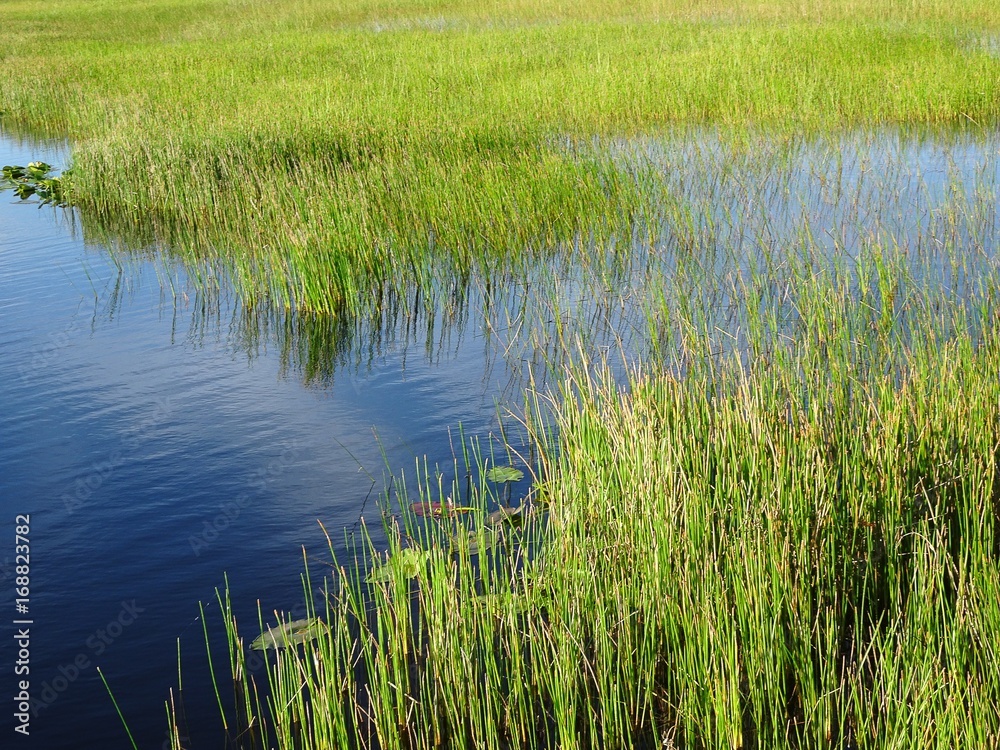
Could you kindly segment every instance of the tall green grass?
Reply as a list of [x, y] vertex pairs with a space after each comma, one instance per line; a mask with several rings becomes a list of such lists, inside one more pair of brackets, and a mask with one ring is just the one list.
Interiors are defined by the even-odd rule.
[[[929, 319], [899, 346], [881, 337], [877, 312], [833, 293], [809, 322], [843, 320], [833, 374], [808, 324], [783, 346], [783, 365], [745, 367], [738, 359], [698, 367], [684, 378], [664, 374], [636, 375], [626, 393], [607, 380], [570, 379], [556, 408], [559, 446], [548, 446], [538, 470], [548, 489], [541, 547], [534, 556], [518, 555], [514, 546], [477, 557], [404, 527], [391, 528], [388, 560], [404, 555], [407, 544], [427, 552], [412, 571], [401, 566], [384, 582], [364, 583], [365, 557], [341, 562], [328, 596], [311, 605], [333, 627], [317, 644], [278, 653], [268, 674], [271, 704], [251, 707], [251, 714], [275, 733], [279, 747], [631, 747], [656, 743], [676, 747], [806, 747], [993, 746], [1000, 732], [995, 646], [1000, 628], [996, 494], [1000, 347], [992, 330], [974, 346], [963, 332], [944, 336]], [[455, 492], [427, 476], [419, 495], [430, 500]], [[823, 279], [809, 293], [831, 291]]]
[[[887, 125], [937, 124], [989, 131], [998, 112], [997, 4], [990, 2], [652, 3], [481, 4], [153, 2], [132, 6], [56, 1], [5, 3], [0, 10], [0, 104], [5, 128], [74, 139], [73, 191], [88, 232], [109, 232], [136, 246], [164, 244], [196, 269], [226, 268], [249, 304], [336, 314], [346, 327], [303, 326], [318, 342], [303, 354], [308, 371], [323, 380], [341, 351], [328, 340], [398, 301], [482, 292], [491, 332], [514, 360], [523, 351], [561, 373], [556, 394], [539, 387], [522, 416], [532, 446], [533, 510], [522, 529], [487, 522], [505, 496], [485, 479], [486, 457], [472, 452], [452, 474], [471, 473], [474, 489], [420, 466], [416, 486], [395, 482], [385, 500], [385, 550], [368, 537], [353, 547], [331, 542], [331, 575], [305, 582], [306, 605], [330, 627], [317, 641], [271, 655], [265, 678], [249, 674], [241, 635], [226, 605], [238, 743], [286, 747], [993, 747], [1000, 732], [997, 464], [1000, 345], [997, 334], [997, 184], [951, 179], [933, 200], [909, 193], [906, 163], [830, 155], [797, 174], [798, 131], [836, 133]], [[451, 496], [478, 511], [420, 522], [407, 509]], [[673, 127], [693, 129], [695, 139], [672, 138]], [[514, 306], [491, 305], [512, 289]]]
[[[399, 478], [384, 499], [386, 550], [366, 536], [356, 546], [331, 541], [331, 573], [317, 598], [317, 579], [305, 584], [308, 607], [332, 627], [318, 642], [273, 654], [248, 713], [282, 747], [837, 747], [993, 747], [1000, 736], [1000, 675], [994, 667], [1000, 629], [998, 465], [1000, 414], [996, 169], [957, 169], [955, 153], [934, 140], [887, 148], [888, 155], [837, 147], [827, 153], [769, 141], [711, 143], [705, 139], [619, 155], [680, 168], [652, 240], [634, 245], [634, 267], [617, 280], [638, 312], [624, 321], [647, 337], [643, 358], [624, 368], [586, 339], [592, 307], [565, 308], [565, 298], [547, 297], [554, 318], [569, 312], [553, 347], [580, 347], [556, 393], [535, 392], [521, 416], [534, 447], [527, 526], [492, 528], [484, 519], [504, 499], [484, 469], [507, 459], [471, 447], [445, 472], [418, 464], [415, 483]], [[422, 522], [409, 512], [411, 502], [443, 501], [450, 496], [481, 511]], [[928, 148], [941, 148], [940, 161], [923, 173], [908, 160]], [[611, 323], [620, 298], [610, 300], [596, 318]], [[239, 632], [229, 620], [230, 641], [239, 646]]]

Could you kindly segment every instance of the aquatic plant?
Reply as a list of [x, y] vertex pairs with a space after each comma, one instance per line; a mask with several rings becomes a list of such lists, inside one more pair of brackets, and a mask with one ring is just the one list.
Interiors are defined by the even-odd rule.
[[[284, 747], [726, 747], [993, 746], [1000, 737], [1000, 681], [991, 644], [1000, 641], [1000, 516], [998, 512], [1000, 367], [998, 221], [1000, 175], [991, 164], [962, 171], [948, 146], [890, 147], [885, 162], [863, 149], [800, 150], [761, 139], [752, 150], [729, 144], [682, 143], [669, 150], [684, 201], [663, 201], [661, 231], [646, 245], [634, 240], [635, 273], [616, 292], [641, 301], [626, 327], [644, 326], [645, 348], [623, 347], [624, 364], [585, 345], [562, 369], [557, 393], [537, 388], [520, 415], [536, 460], [525, 464], [533, 479], [516, 510], [502, 500], [513, 479], [503, 461], [471, 444], [447, 471], [418, 464], [415, 492], [399, 477], [384, 497], [384, 543], [364, 534], [355, 544], [330, 544], [331, 578], [305, 589], [312, 613], [331, 624], [329, 635], [306, 648], [276, 653], [266, 684], [281, 712], [260, 702], [251, 714]], [[547, 319], [561, 321], [549, 347], [583, 341], [602, 317], [553, 295]], [[941, 148], [939, 183], [920, 173], [908, 155]], [[436, 517], [408, 512], [414, 505], [445, 507], [456, 496], [474, 512]], [[647, 154], [623, 153], [622, 159], [659, 157], [654, 143]], [[505, 521], [515, 511], [524, 518], [520, 528]], [[809, 210], [817, 193], [824, 211]]]
[[504, 484], [512, 482], [520, 481], [524, 475], [522, 471], [510, 466], [491, 467], [486, 473], [487, 479], [492, 482]]
[[25, 200], [33, 196], [39, 199], [40, 205], [51, 204], [58, 206], [66, 205], [63, 176], [54, 176], [54, 167], [43, 162], [35, 161], [25, 166], [4, 166], [0, 175], [0, 192], [11, 189], [19, 199]]

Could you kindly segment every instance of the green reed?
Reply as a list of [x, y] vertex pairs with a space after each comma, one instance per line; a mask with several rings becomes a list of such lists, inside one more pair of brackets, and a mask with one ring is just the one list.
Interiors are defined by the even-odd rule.
[[[972, 0], [944, 3], [693, 3], [571, 4], [556, 11], [530, 1], [496, 6], [365, 4], [158, 2], [135, 9], [53, 0], [2, 7], [0, 106], [5, 127], [75, 139], [71, 194], [89, 234], [110, 232], [127, 246], [168, 247], [206, 279], [230, 274], [252, 313], [274, 307], [335, 314], [284, 339], [308, 379], [327, 381], [345, 353], [329, 342], [359, 321], [479, 304], [492, 339], [535, 380], [522, 415], [534, 501], [521, 527], [488, 522], [507, 494], [485, 478], [499, 458], [471, 442], [448, 472], [419, 464], [413, 481], [395, 480], [385, 498], [384, 529], [330, 545], [332, 567], [323, 582], [304, 578], [306, 610], [329, 626], [315, 641], [267, 655], [266, 676], [256, 683], [228, 600], [222, 596], [236, 715], [226, 726], [236, 744], [292, 748], [367, 747], [993, 747], [1000, 734], [997, 466], [1000, 341], [997, 337], [997, 184], [987, 165], [972, 184], [951, 173], [944, 194], [911, 193], [906, 150], [881, 161], [851, 149], [851, 138], [884, 138], [885, 124], [965, 124], [973, 134], [899, 137], [980, 141], [997, 113], [996, 3]], [[410, 506], [450, 499], [475, 510], [417, 519]]]
[[[949, 146], [940, 146], [948, 178], [932, 185], [907, 160], [915, 141], [808, 148], [794, 142], [683, 141], [620, 153], [623, 170], [664, 172], [661, 202], [632, 240], [632, 253], [581, 252], [582, 275], [553, 267], [538, 276], [539, 296], [524, 294], [491, 309], [498, 336], [516, 359], [534, 347], [544, 353], [521, 418], [529, 460], [465, 439], [452, 467], [418, 465], [410, 480], [399, 476], [384, 498], [383, 532], [329, 545], [334, 562], [319, 600], [315, 581], [305, 586], [309, 609], [331, 627], [318, 641], [270, 655], [265, 702], [248, 709], [280, 747], [790, 747], [993, 746], [1000, 734], [1000, 681], [994, 666], [1000, 625], [998, 587], [997, 446], [1000, 442], [1000, 340], [997, 335], [996, 174], [956, 170]], [[507, 489], [487, 480], [488, 468], [514, 461], [534, 477], [514, 495], [532, 508], [522, 527], [488, 524], [489, 513], [507, 501]], [[410, 506], [450, 500], [472, 511], [418, 519]], [[563, 373], [555, 392], [541, 380], [548, 366]], [[550, 328], [527, 326], [535, 317], [553, 321]]]

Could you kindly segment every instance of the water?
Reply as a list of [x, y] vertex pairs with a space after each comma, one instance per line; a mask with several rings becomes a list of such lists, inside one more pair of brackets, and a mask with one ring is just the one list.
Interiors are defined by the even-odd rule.
[[[296, 344], [252, 324], [234, 300], [201, 297], [178, 270], [132, 259], [120, 270], [105, 249], [85, 246], [68, 211], [20, 203], [9, 192], [0, 195], [0, 402], [0, 494], [5, 532], [0, 553], [6, 579], [0, 604], [4, 622], [3, 737], [12, 737], [15, 678], [12, 665], [14, 522], [18, 514], [30, 515], [30, 692], [38, 713], [31, 718], [29, 739], [17, 746], [38, 748], [127, 747], [128, 738], [95, 668], [102, 669], [140, 748], [159, 748], [166, 740], [163, 704], [177, 680], [177, 639], [181, 637], [185, 694], [193, 744], [199, 748], [223, 747], [223, 736], [208, 678], [197, 602], [212, 602], [227, 573], [238, 613], [252, 639], [258, 598], [265, 613], [301, 605], [302, 547], [319, 560], [330, 559], [318, 520], [338, 539], [364, 515], [378, 527], [377, 499], [388, 471], [411, 469], [417, 456], [450, 466], [459, 424], [472, 436], [497, 432], [497, 402], [505, 397], [509, 376], [490, 361], [491, 345], [466, 321], [428, 339], [426, 324], [367, 346], [366, 355], [308, 370], [308, 356], [297, 357]], [[37, 160], [66, 164], [65, 149], [2, 141], [0, 164]]]
[[900, 285], [893, 315], [898, 333], [905, 336], [910, 326], [905, 314], [920, 314], [914, 299], [936, 299], [942, 309], [971, 312], [971, 319], [988, 320], [1000, 271], [996, 248], [1000, 224], [1000, 141], [996, 133], [976, 130], [887, 130], [766, 139], [758, 133], [734, 137], [705, 131], [616, 141], [606, 145], [623, 168], [643, 180], [652, 172], [652, 183], [664, 196], [660, 215], [653, 217], [655, 236], [649, 251], [666, 281], [659, 316], [671, 342], [683, 338], [674, 321], [693, 314], [716, 352], [749, 352], [746, 334], [753, 318], [775, 320], [778, 337], [791, 341], [809, 314], [810, 299], [800, 299], [788, 279], [803, 275], [829, 279], [875, 310], [883, 304], [878, 267], [891, 269], [885, 277]]

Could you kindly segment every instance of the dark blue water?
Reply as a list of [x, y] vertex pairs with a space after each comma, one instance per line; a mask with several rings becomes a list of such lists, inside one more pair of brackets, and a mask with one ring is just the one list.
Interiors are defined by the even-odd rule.
[[[412, 470], [417, 456], [450, 468], [461, 424], [470, 436], [497, 432], [497, 408], [510, 378], [488, 358], [493, 347], [471, 325], [435, 329], [429, 340], [426, 321], [364, 346], [365, 356], [324, 363], [321, 378], [282, 336], [260, 331], [231, 299], [201, 296], [178, 269], [129, 258], [120, 270], [106, 249], [85, 246], [68, 211], [18, 202], [10, 192], [0, 194], [0, 549], [4, 578], [0, 607], [3, 644], [1, 746], [44, 749], [129, 747], [129, 739], [96, 669], [102, 669], [139, 748], [161, 748], [166, 738], [165, 700], [177, 681], [177, 639], [181, 638], [185, 700], [193, 745], [221, 749], [224, 737], [208, 678], [198, 603], [214, 601], [214, 590], [227, 580], [247, 637], [255, 637], [257, 599], [265, 613], [301, 606], [303, 552], [328, 561], [320, 520], [338, 542], [364, 511], [371, 525], [378, 527], [377, 501], [388, 471]], [[30, 517], [30, 594], [27, 614], [16, 615], [14, 598], [15, 518]], [[68, 163], [65, 149], [0, 141], [0, 163]], [[19, 679], [28, 679], [32, 706], [27, 739], [13, 732]], [[27, 674], [17, 676], [13, 634], [29, 628]], [[217, 605], [208, 606], [213, 635], [221, 632]]]

